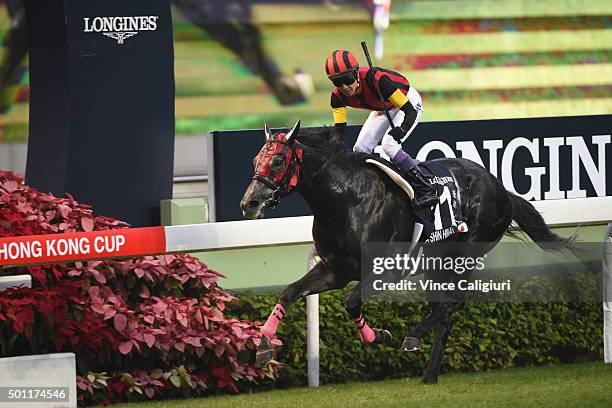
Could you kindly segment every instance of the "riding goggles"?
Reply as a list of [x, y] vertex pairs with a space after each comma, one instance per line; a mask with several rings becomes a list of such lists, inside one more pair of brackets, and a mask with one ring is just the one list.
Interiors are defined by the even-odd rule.
[[332, 78], [331, 80], [333, 84], [337, 87], [341, 87], [343, 85], [349, 86], [353, 84], [357, 79], [357, 77], [355, 73], [351, 73], [340, 77]]

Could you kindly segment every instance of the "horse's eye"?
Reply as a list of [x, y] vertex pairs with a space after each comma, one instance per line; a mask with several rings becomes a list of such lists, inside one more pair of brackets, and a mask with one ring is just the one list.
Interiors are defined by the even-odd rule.
[[282, 157], [276, 156], [272, 158], [270, 165], [273, 167], [278, 167], [282, 165], [284, 161], [284, 158]]

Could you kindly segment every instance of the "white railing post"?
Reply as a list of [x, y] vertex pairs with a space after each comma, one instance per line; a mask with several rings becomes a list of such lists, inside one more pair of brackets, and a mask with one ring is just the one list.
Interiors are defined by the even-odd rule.
[[604, 357], [604, 362], [612, 364], [612, 222], [608, 226], [604, 242], [603, 265], [602, 271], [603, 273], [603, 307]]
[[307, 351], [308, 373], [308, 383], [309, 387], [319, 387], [319, 364], [320, 360], [319, 353], [319, 294], [315, 294], [306, 297], [307, 317]]
[[[306, 296], [307, 320], [307, 356], [308, 378], [308, 383], [309, 387], [319, 387], [319, 365], [320, 361], [319, 352], [319, 294]], [[306, 271], [308, 272], [322, 259], [318, 256], [314, 243], [311, 247], [308, 255]]]

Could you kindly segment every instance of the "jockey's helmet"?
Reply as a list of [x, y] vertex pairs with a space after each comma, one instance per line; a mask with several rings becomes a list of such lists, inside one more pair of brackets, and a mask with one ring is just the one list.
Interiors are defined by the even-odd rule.
[[358, 60], [352, 52], [340, 49], [332, 52], [327, 58], [325, 68], [329, 79], [332, 79], [344, 76], [355, 72], [358, 70], [359, 66]]

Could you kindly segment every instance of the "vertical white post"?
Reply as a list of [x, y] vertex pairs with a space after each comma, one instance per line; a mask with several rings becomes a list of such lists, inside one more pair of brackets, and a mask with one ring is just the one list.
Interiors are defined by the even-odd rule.
[[603, 266], [603, 293], [604, 345], [604, 361], [607, 363], [612, 363], [612, 223], [609, 223], [604, 243]]
[[320, 359], [319, 354], [319, 294], [315, 294], [306, 297], [307, 317], [307, 351], [308, 373], [308, 383], [309, 387], [319, 387], [319, 363]]
[[[307, 320], [307, 355], [308, 377], [308, 383], [309, 387], [319, 387], [319, 364], [320, 360], [319, 353], [319, 294], [306, 296]], [[314, 243], [310, 249], [307, 261], [307, 272], [311, 270], [322, 259], [318, 256]]]

